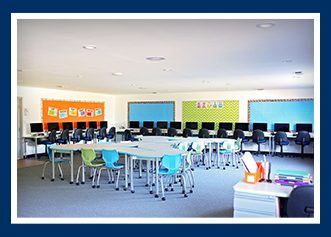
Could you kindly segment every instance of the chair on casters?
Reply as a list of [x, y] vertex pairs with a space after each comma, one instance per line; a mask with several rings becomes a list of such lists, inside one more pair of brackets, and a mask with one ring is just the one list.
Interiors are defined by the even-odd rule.
[[[62, 156], [57, 158], [54, 157], [54, 162], [58, 164], [58, 167], [60, 172], [61, 180], [64, 180], [62, 168], [62, 163], [68, 161], [70, 161], [70, 158], [63, 158]], [[47, 161], [44, 165], [43, 172], [42, 170], [42, 175], [41, 179], [44, 179], [44, 175], [47, 164], [52, 163], [52, 150], [50, 148], [57, 144], [49, 144], [51, 145], [47, 145], [47, 146], [49, 161]], [[51, 179], [51, 181], [54, 181], [54, 179]]]
[[106, 135], [107, 141], [108, 142], [110, 140], [115, 140], [116, 143], [116, 129], [115, 127], [111, 127]]
[[226, 130], [227, 129], [221, 128], [220, 128], [217, 133], [217, 138], [228, 138], [228, 134]]
[[145, 127], [141, 127], [140, 130], [140, 135], [146, 136], [150, 135], [150, 134], [147, 128]]
[[233, 139], [235, 139], [241, 138], [241, 149], [240, 153], [241, 152], [243, 151], [242, 147], [243, 149], [243, 143], [245, 143], [249, 141], [249, 139], [245, 137], [245, 134], [243, 130], [239, 129], [235, 129], [233, 137], [235, 138]]
[[174, 155], [165, 155], [163, 156], [161, 161], [162, 165], [162, 167], [163, 168], [159, 169], [159, 176], [161, 177], [161, 181], [162, 196], [162, 200], [165, 201], [164, 188], [163, 177], [166, 176], [180, 176], [184, 190], [181, 192], [184, 193], [184, 197], [187, 197], [187, 195], [185, 191], [185, 188], [186, 186], [184, 173], [179, 173], [178, 170], [181, 164], [181, 160], [182, 158], [181, 154], [176, 154]]
[[295, 142], [297, 145], [301, 145], [301, 157], [304, 158], [304, 146], [309, 145], [310, 143], [310, 137], [309, 132], [305, 131], [299, 131], [297, 136]]
[[85, 144], [87, 144], [87, 141], [93, 141], [94, 137], [94, 128], [88, 128], [86, 131], [85, 135], [86, 136], [81, 139], [84, 140]]
[[261, 154], [260, 153], [260, 145], [261, 143], [265, 143], [266, 141], [266, 139], [265, 139], [263, 131], [259, 129], [255, 129], [253, 132], [253, 139], [252, 137], [254, 144], [255, 142], [258, 146], [258, 150], [256, 154], [257, 155]]
[[299, 186], [293, 189], [289, 197], [287, 205], [287, 216], [290, 217], [314, 217], [314, 185], [308, 185], [306, 186]]
[[105, 139], [106, 135], [106, 127], [102, 127], [101, 129], [100, 127], [99, 134], [97, 136], [98, 142], [101, 140]]
[[283, 157], [284, 156], [283, 151], [283, 147], [284, 145], [288, 145], [289, 143], [286, 133], [283, 131], [278, 131], [276, 134], [274, 140], [275, 138], [275, 148], [277, 144], [278, 145], [279, 145], [281, 150], [280, 155], [280, 157]]
[[64, 129], [62, 132], [62, 133], [59, 139], [56, 140], [56, 143], [63, 144], [67, 144], [69, 140], [69, 131], [68, 129]]
[[52, 130], [49, 134], [48, 138], [45, 140], [41, 140], [43, 141], [38, 142], [38, 144], [42, 144], [45, 145], [45, 154], [48, 155], [48, 152], [47, 145], [50, 145], [56, 143], [56, 130]]
[[[222, 143], [222, 147], [224, 147], [224, 149], [222, 149], [219, 151], [222, 155], [223, 165], [223, 170], [225, 170], [225, 166], [229, 166], [230, 161], [230, 157], [231, 155], [233, 159], [235, 148], [235, 146], [236, 142], [232, 140], [226, 140]], [[217, 162], [217, 168], [220, 168], [219, 163], [219, 159]], [[227, 156], [227, 159], [225, 159], [225, 156]], [[232, 160], [233, 165], [234, 167], [234, 163]]]
[[74, 142], [72, 143], [80, 142], [82, 138], [82, 129], [78, 128], [74, 131], [73, 137], [72, 135], [71, 140], [72, 141]]
[[[90, 167], [93, 171], [94, 169], [94, 174], [92, 180], [92, 188], [95, 188], [94, 182], [97, 169], [98, 168], [105, 165], [105, 162], [95, 161], [94, 160], [96, 157], [96, 155], [93, 149], [89, 149], [81, 148], [81, 154], [84, 164], [80, 166], [79, 166], [76, 180], [76, 184], [77, 186], [79, 185], [78, 178], [79, 180], [80, 170], [86, 167]], [[81, 184], [84, 184], [85, 182], [86, 181], [82, 180]], [[84, 172], [84, 170], [81, 171]]]
[[[199, 167], [199, 161], [202, 161], [203, 159], [205, 146], [204, 141], [199, 141], [197, 138], [197, 141], [192, 142], [192, 144], [191, 149], [192, 147], [191, 156], [193, 161], [192, 164], [197, 164], [197, 167]], [[196, 157], [201, 157], [196, 160], [194, 158]]]
[[199, 132], [198, 137], [201, 138], [210, 138], [210, 134], [208, 130], [209, 129], [203, 128], [199, 130]]
[[[97, 183], [97, 188], [101, 187], [100, 186], [99, 183], [101, 172], [103, 169], [107, 169], [109, 176], [109, 169], [111, 172], [116, 170], [117, 172], [116, 188], [114, 189], [117, 191], [119, 190], [118, 185], [119, 177], [120, 173], [120, 169], [124, 168], [125, 166], [125, 165], [120, 163], [116, 163], [119, 159], [119, 153], [115, 150], [107, 150], [103, 149], [102, 151], [102, 155], [103, 159], [105, 162], [105, 166], [101, 167], [99, 170], [98, 178]], [[108, 183], [112, 183], [111, 182], [110, 178]]]
[[162, 130], [158, 127], [154, 127], [152, 130], [151, 135], [154, 136], [162, 136]]
[[167, 135], [167, 136], [172, 137], [179, 135], [178, 134], [177, 130], [175, 128], [172, 127], [168, 128]]
[[191, 129], [189, 128], [185, 128], [183, 131], [183, 137], [193, 137], [193, 133]]
[[126, 129], [123, 134], [122, 136], [122, 140], [125, 141], [134, 141], [134, 137], [132, 135], [131, 131], [127, 129]]

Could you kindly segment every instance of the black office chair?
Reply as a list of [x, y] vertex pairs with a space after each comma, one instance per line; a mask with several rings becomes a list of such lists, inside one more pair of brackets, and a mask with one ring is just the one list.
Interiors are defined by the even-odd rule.
[[172, 127], [168, 128], [167, 135], [167, 136], [172, 137], [179, 135], [178, 134], [177, 130], [175, 128]]
[[240, 129], [236, 129], [234, 132], [234, 136], [233, 134], [234, 139], [238, 140], [236, 139], [241, 138], [241, 140], [242, 138], [240, 147], [240, 151], [241, 153], [243, 151], [242, 147], [243, 149], [243, 143], [247, 143], [249, 140], [249, 139], [245, 137], [245, 135], [244, 131]]
[[82, 138], [82, 129], [78, 128], [74, 131], [72, 138], [71, 136], [71, 141], [73, 141], [73, 143], [80, 142]]
[[314, 217], [314, 185], [309, 185], [307, 186], [299, 186], [293, 189], [290, 195], [287, 205], [287, 216], [290, 217]]
[[99, 134], [97, 136], [98, 141], [105, 139], [106, 135], [106, 127], [102, 127], [101, 129], [100, 127]]
[[152, 130], [151, 135], [154, 136], [162, 136], [162, 132], [160, 128], [156, 127], [155, 126]]
[[141, 127], [140, 130], [140, 135], [146, 136], [150, 135], [150, 134], [147, 128], [145, 127]]
[[310, 137], [309, 132], [305, 131], [299, 131], [296, 138], [295, 142], [297, 145], [301, 145], [301, 157], [304, 158], [304, 146], [309, 145], [310, 143]]
[[226, 130], [227, 129], [221, 128], [220, 127], [217, 133], [217, 138], [228, 138], [228, 134]]
[[209, 130], [205, 128], [203, 128], [199, 130], [199, 132], [198, 137], [201, 138], [210, 138]]
[[281, 156], [279, 157], [283, 157], [284, 156], [283, 151], [283, 147], [284, 145], [288, 145], [289, 143], [289, 141], [285, 132], [283, 131], [278, 131], [275, 136], [274, 140], [275, 144], [275, 148], [277, 144], [278, 145], [279, 145], [281, 149], [281, 151], [279, 155]]
[[69, 131], [68, 129], [64, 129], [61, 134], [60, 138], [56, 140], [56, 143], [63, 144], [67, 144], [69, 140]]
[[113, 140], [114, 139], [116, 143], [116, 129], [115, 127], [111, 127], [106, 135], [107, 141], [108, 142], [109, 140]]
[[253, 131], [253, 139], [252, 137], [254, 144], [255, 142], [258, 146], [258, 150], [257, 153], [254, 154], [258, 155], [260, 154], [260, 145], [261, 143], [265, 143], [266, 141], [266, 139], [265, 139], [263, 131], [259, 129], [257, 129]]
[[52, 130], [49, 134], [49, 135], [46, 140], [43, 140], [37, 143], [40, 144], [45, 145], [45, 152], [44, 154], [48, 155], [47, 149], [47, 145], [50, 145], [56, 143], [56, 130]]
[[122, 140], [125, 141], [133, 141], [134, 139], [130, 130], [126, 129], [122, 135]]
[[88, 128], [85, 133], [85, 136], [81, 139], [86, 143], [89, 141], [93, 141], [94, 137], [94, 128]]
[[189, 128], [185, 128], [183, 131], [183, 137], [193, 137], [193, 133], [191, 129]]

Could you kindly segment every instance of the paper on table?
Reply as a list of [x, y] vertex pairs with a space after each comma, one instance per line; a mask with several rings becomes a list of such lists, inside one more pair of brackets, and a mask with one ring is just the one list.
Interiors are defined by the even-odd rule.
[[256, 173], [258, 168], [258, 167], [253, 157], [250, 152], [245, 152], [244, 156], [241, 159], [241, 160], [246, 171], [247, 172], [252, 173]]

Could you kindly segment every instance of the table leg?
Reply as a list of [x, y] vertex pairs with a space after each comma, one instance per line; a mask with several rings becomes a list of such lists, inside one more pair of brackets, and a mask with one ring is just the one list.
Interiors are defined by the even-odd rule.
[[[35, 138], [35, 159], [37, 159], [37, 138]], [[47, 145], [46, 148], [47, 150]]]
[[157, 157], [156, 159], [156, 178], [155, 176], [156, 180], [156, 185], [155, 183], [156, 187], [156, 191], [155, 198], [158, 198], [159, 190], [159, 179], [158, 175], [159, 171], [159, 161]]
[[81, 184], [85, 184], [85, 175], [86, 169], [84, 165], [85, 165], [84, 162], [83, 158], [82, 160], [82, 179]]
[[128, 164], [127, 159], [128, 161], [128, 156], [129, 155], [125, 154], [125, 186], [124, 190], [126, 191], [128, 187], [128, 182], [127, 178], [128, 174]]
[[52, 150], [52, 177], [51, 181], [54, 181], [55, 179], [55, 160], [54, 162], [55, 158], [55, 150]]
[[130, 181], [131, 193], [132, 193], [136, 192], [134, 191], [133, 182], [133, 158], [134, 157], [130, 156]]
[[70, 184], [73, 184], [74, 176], [74, 169], [73, 154], [73, 150], [71, 150], [71, 158], [70, 162], [71, 170], [71, 179]]

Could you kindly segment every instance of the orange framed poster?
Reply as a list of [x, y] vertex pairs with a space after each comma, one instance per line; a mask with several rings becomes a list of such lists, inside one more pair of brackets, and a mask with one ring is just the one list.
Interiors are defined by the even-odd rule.
[[71, 100], [61, 100], [49, 99], [41, 98], [41, 118], [44, 128], [47, 129], [47, 123], [58, 122], [61, 130], [62, 128], [62, 122], [73, 122], [73, 127], [76, 128], [77, 122], [97, 121], [99, 127], [100, 126], [99, 122], [104, 121], [105, 109], [105, 102], [99, 101], [93, 101]]

